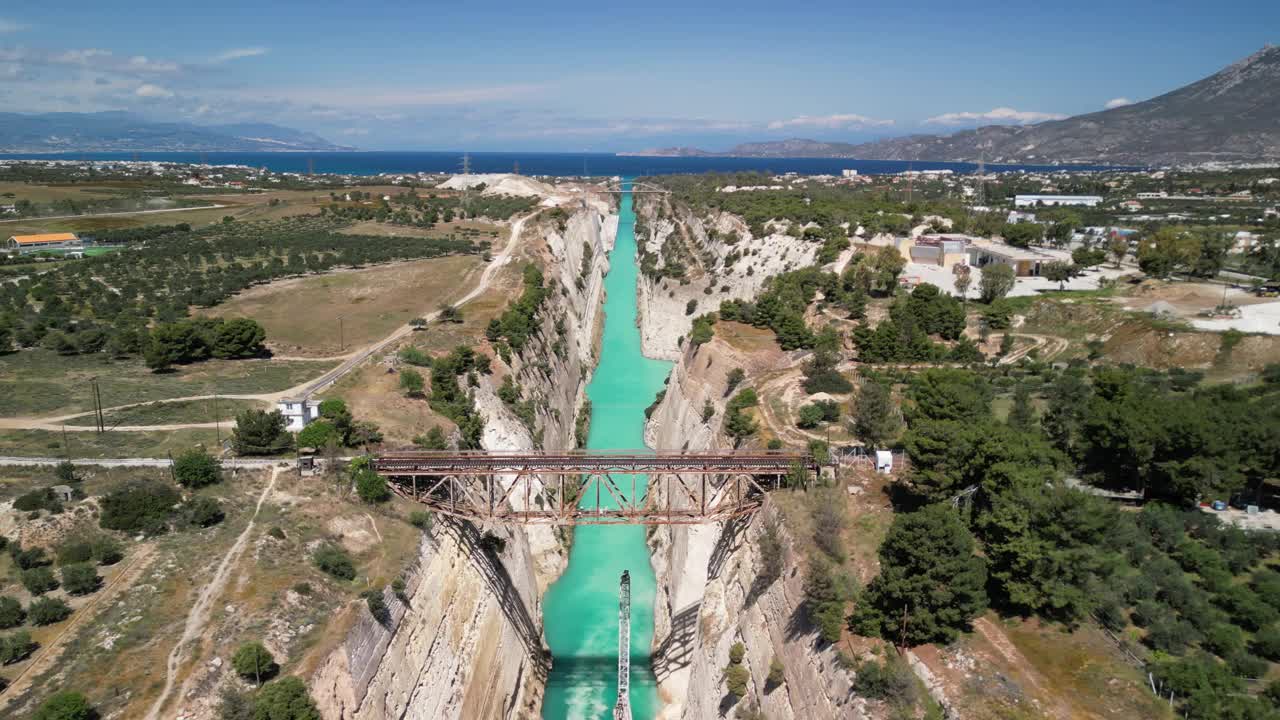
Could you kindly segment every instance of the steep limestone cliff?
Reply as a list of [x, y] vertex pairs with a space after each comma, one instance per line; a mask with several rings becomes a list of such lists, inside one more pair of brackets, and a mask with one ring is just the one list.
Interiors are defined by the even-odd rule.
[[[755, 541], [768, 522], [777, 526], [785, 545], [791, 544], [774, 508], [768, 505], [747, 522], [718, 525], [658, 527], [649, 538], [659, 586], [655, 612], [654, 666], [666, 706], [661, 717], [669, 720], [710, 718], [743, 707], [727, 697], [723, 678], [732, 645], [741, 641], [747, 649], [744, 663], [751, 675], [748, 694], [768, 718], [865, 718], [865, 701], [851, 693], [851, 675], [838, 666], [834, 648], [818, 646], [816, 632], [808, 626], [801, 609], [803, 576], [795, 553], [789, 552], [781, 578], [766, 586], [758, 582], [761, 562]], [[718, 339], [680, 355], [663, 398], [646, 429], [646, 440], [652, 447], [702, 449], [732, 445], [721, 433], [725, 401], [725, 377], [731, 368], [749, 365], [749, 359]], [[765, 683], [774, 656], [785, 665], [785, 683], [775, 688]], [[702, 422], [702, 409], [708, 400], [716, 411], [709, 421]]]
[[[549, 661], [541, 631], [541, 594], [563, 569], [567, 556], [561, 539], [551, 528], [483, 528], [439, 517], [430, 532], [423, 535], [417, 566], [406, 576], [406, 603], [387, 592], [383, 593], [392, 614], [384, 625], [363, 612], [341, 646], [334, 650], [311, 679], [311, 689], [326, 720], [347, 719], [538, 718]], [[594, 364], [594, 343], [602, 318], [603, 278], [616, 233], [617, 217], [595, 203], [540, 221], [528, 247], [542, 262], [548, 285], [554, 287], [539, 315], [540, 327], [509, 368], [495, 360], [495, 375], [483, 377], [475, 392], [476, 406], [486, 420], [482, 443], [486, 449], [573, 448], [575, 423]], [[530, 427], [497, 397], [498, 377], [511, 373], [538, 410]], [[477, 547], [482, 531], [492, 532], [507, 540], [504, 549], [495, 556]]]
[[[721, 301], [731, 299], [755, 299], [768, 277], [812, 264], [821, 245], [785, 234], [785, 223], [770, 224], [771, 234], [755, 238], [741, 218], [726, 212], [702, 217], [683, 205], [652, 194], [637, 202], [637, 241], [640, 247], [641, 273], [637, 290], [643, 353], [649, 357], [674, 361], [680, 357], [679, 340], [688, 334], [694, 317], [718, 309]], [[694, 310], [689, 312], [689, 302], [694, 302]]]

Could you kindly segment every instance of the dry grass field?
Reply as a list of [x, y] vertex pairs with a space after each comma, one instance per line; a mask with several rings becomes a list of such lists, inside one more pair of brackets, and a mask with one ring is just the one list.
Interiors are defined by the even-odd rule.
[[[284, 280], [253, 288], [210, 310], [208, 314], [226, 317], [252, 317], [266, 328], [269, 346], [280, 355], [326, 356], [360, 347], [383, 337], [410, 320], [433, 311], [441, 304], [462, 296], [477, 279], [485, 264], [481, 258], [474, 256], [450, 256]], [[342, 348], [339, 341], [339, 316], [342, 320]]]

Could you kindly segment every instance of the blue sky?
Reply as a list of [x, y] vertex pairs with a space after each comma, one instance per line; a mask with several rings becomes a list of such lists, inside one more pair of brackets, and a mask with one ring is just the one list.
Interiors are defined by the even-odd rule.
[[1144, 100], [1210, 74], [1280, 38], [1280, 2], [1131, 1], [1051, 3], [905, 1], [890, 3], [837, 2], [635, 3], [446, 3], [130, 2], [127, 6], [97, 2], [27, 3], [0, 9], [0, 112], [129, 110], [154, 119], [215, 123], [262, 121], [315, 131], [337, 142], [373, 149], [616, 151], [684, 143], [720, 150], [740, 141], [798, 137], [854, 141], [919, 132], [947, 132], [990, 122], [1023, 123], [1103, 109], [1109, 103]]

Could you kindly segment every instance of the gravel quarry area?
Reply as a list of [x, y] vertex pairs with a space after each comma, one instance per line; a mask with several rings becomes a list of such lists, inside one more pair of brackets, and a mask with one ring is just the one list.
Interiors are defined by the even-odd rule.
[[1241, 306], [1241, 317], [1229, 319], [1214, 319], [1198, 318], [1190, 320], [1196, 328], [1214, 331], [1222, 331], [1233, 329], [1247, 333], [1260, 333], [1276, 335], [1280, 335], [1280, 300], [1271, 302]]

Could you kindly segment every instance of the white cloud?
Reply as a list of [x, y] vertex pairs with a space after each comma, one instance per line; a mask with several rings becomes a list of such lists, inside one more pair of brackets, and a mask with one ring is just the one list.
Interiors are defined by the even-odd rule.
[[148, 83], [144, 83], [135, 90], [135, 95], [144, 98], [170, 98], [174, 96], [173, 92], [163, 87]]
[[1062, 114], [1031, 111], [1021, 111], [1006, 107], [999, 107], [986, 112], [951, 112], [932, 117], [924, 121], [927, 124], [956, 125], [987, 122], [1001, 124], [1028, 124], [1046, 121], [1063, 119], [1068, 116]]
[[178, 63], [170, 61], [159, 60], [155, 60], [139, 55], [129, 58], [126, 67], [131, 70], [142, 72], [169, 73], [176, 72], [181, 69]]
[[364, 136], [369, 134], [369, 130], [365, 128], [346, 128], [341, 131], [341, 134], [345, 136]]
[[214, 56], [210, 61], [214, 63], [220, 63], [233, 60], [264, 55], [270, 51], [266, 48], [260, 47], [249, 47], [245, 48], [235, 48], [227, 50]]
[[0, 18], [0, 34], [15, 33], [28, 29], [28, 25], [22, 24], [8, 19]]
[[1104, 107], [1107, 109], [1112, 109], [1133, 104], [1133, 101], [1125, 97], [1117, 97], [1106, 102]]
[[857, 114], [831, 114], [833, 115], [817, 116], [803, 115], [785, 120], [778, 120], [768, 123], [768, 129], [775, 130], [798, 127], [806, 127], [826, 129], [838, 129], [889, 126], [894, 124], [894, 120], [885, 120], [873, 118]]

